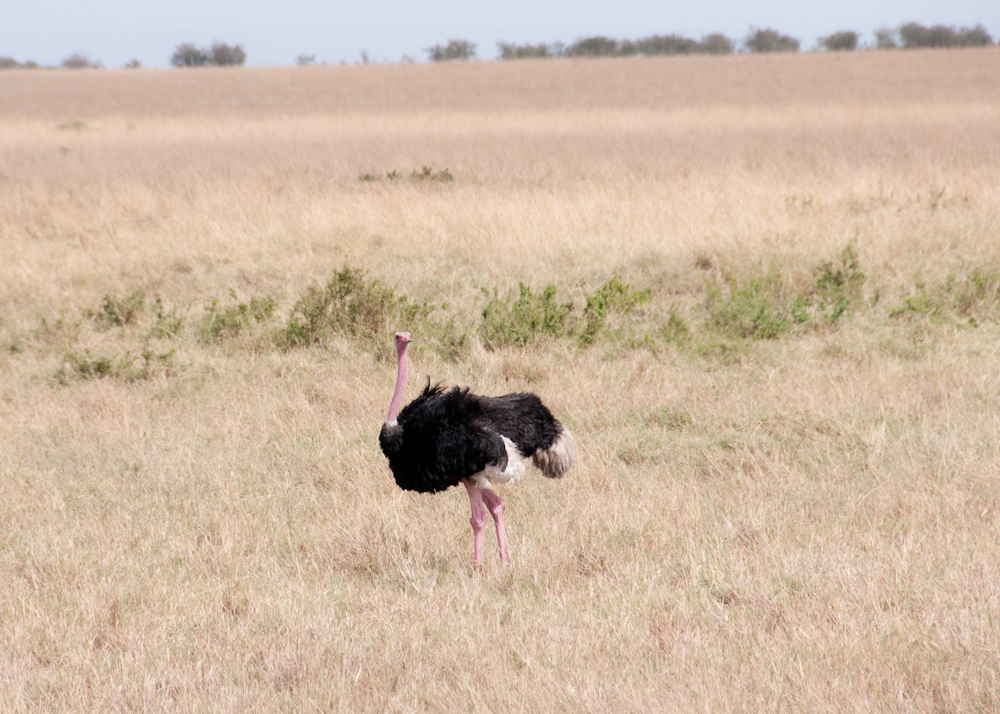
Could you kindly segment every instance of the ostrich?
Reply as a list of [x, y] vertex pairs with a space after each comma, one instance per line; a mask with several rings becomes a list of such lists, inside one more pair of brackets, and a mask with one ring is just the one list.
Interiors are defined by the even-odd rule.
[[456, 387], [446, 391], [441, 385], [427, 385], [420, 395], [400, 411], [408, 375], [407, 345], [412, 341], [409, 332], [399, 332], [394, 336], [398, 359], [398, 378], [387, 416], [379, 437], [381, 449], [387, 457], [397, 485], [404, 489], [425, 493], [434, 493], [462, 483], [467, 490], [471, 507], [475, 567], [480, 570], [483, 560], [484, 529], [487, 510], [495, 522], [501, 561], [508, 564], [510, 560], [501, 499], [490, 487], [494, 484], [515, 482], [525, 473], [527, 456], [548, 478], [561, 478], [573, 464], [575, 447], [572, 435], [551, 413], [534, 393], [517, 393], [496, 397], [484, 397], [470, 393], [469, 389]]

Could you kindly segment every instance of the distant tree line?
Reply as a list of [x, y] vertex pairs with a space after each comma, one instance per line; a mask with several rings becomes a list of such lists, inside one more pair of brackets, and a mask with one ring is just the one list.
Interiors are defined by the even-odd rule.
[[[715, 33], [704, 37], [699, 41], [676, 34], [666, 35], [654, 35], [637, 40], [618, 40], [602, 36], [598, 36], [579, 39], [571, 45], [565, 46], [560, 43], [555, 43], [548, 49], [553, 56], [582, 57], [617, 56], [621, 57], [687, 54], [729, 54], [735, 50], [735, 43], [724, 35]], [[519, 54], [517, 46], [504, 43], [497, 43], [501, 59], [511, 59]], [[548, 47], [542, 44], [535, 47]]]
[[476, 49], [477, 45], [466, 40], [455, 40], [453, 39], [448, 41], [448, 45], [435, 45], [425, 50], [428, 54], [430, 60], [435, 62], [448, 61], [462, 61], [476, 58]]
[[220, 42], [215, 42], [210, 49], [200, 48], [192, 43], [182, 43], [178, 45], [170, 59], [171, 65], [175, 67], [230, 66], [240, 66], [244, 65], [247, 55], [241, 43], [233, 46]]
[[567, 46], [560, 42], [522, 45], [504, 42], [497, 42], [498, 59], [505, 60], [531, 58], [564, 57], [617, 57], [689, 54], [729, 54], [735, 52], [736, 42], [718, 33], [703, 37], [700, 41], [674, 34], [668, 35], [654, 35], [637, 40], [619, 40], [602, 36], [582, 38]]
[[[200, 48], [192, 43], [182, 43], [178, 45], [170, 59], [171, 65], [177, 67], [208, 66], [244, 66], [247, 55], [241, 43], [233, 46], [220, 42], [216, 42], [209, 48]], [[79, 69], [104, 68], [102, 63], [93, 61], [81, 53], [74, 53], [61, 61], [61, 67], [67, 69]], [[33, 61], [22, 63], [10, 57], [0, 56], [0, 69], [33, 69], [40, 68], [39, 64]], [[138, 59], [133, 59], [123, 67], [129, 69], [138, 69], [143, 66]]]
[[[497, 42], [497, 58], [503, 60], [563, 57], [620, 57], [704, 54], [723, 55], [741, 51], [749, 53], [796, 52], [800, 51], [800, 41], [771, 28], [752, 28], [739, 43], [720, 33], [709, 34], [697, 40], [677, 34], [651, 36], [636, 40], [619, 40], [603, 36], [583, 37], [568, 46], [561, 42], [530, 44]], [[926, 27], [915, 21], [892, 28], [882, 27], [874, 32], [875, 43], [862, 43], [860, 34], [846, 29], [817, 39], [817, 48], [826, 51], [849, 51], [867, 49], [981, 47], [994, 44], [993, 38], [981, 23], [970, 28], [941, 25]], [[221, 66], [243, 66], [248, 56], [242, 44], [232, 45], [216, 41], [210, 48], [202, 48], [192, 43], [180, 43], [169, 59], [173, 67]], [[477, 45], [463, 39], [451, 39], [444, 45], [438, 44], [425, 49], [431, 62], [475, 60]], [[62, 60], [61, 67], [69, 69], [104, 68], [102, 63], [93, 61], [78, 52]], [[42, 66], [31, 60], [22, 63], [11, 57], [0, 55], [0, 69], [36, 69]], [[315, 64], [315, 55], [299, 55], [295, 62], [300, 65]], [[134, 58], [125, 68], [140, 69], [141, 63]], [[367, 61], [367, 52], [361, 54]]]
[[[61, 63], [61, 67], [68, 69], [80, 69], [103, 68], [103, 64], [99, 62], [94, 62], [85, 56], [79, 53], [75, 53], [65, 58]], [[37, 69], [41, 67], [38, 63], [30, 60], [20, 64], [16, 59], [4, 56], [0, 56], [0, 69]]]
[[908, 49], [919, 48], [980, 47], [993, 44], [993, 39], [981, 23], [971, 28], [957, 28], [953, 26], [937, 25], [925, 27], [914, 21], [895, 28], [881, 28], [875, 32], [877, 49], [890, 49], [900, 47]]
[[0, 69], [36, 69], [40, 67], [36, 62], [30, 60], [23, 63], [18, 62], [16, 59], [6, 56], [0, 56]]
[[[722, 34], [716, 33], [705, 36], [699, 41], [679, 35], [655, 35], [639, 40], [617, 40], [602, 36], [582, 38], [567, 46], [560, 42], [535, 44], [497, 43], [498, 59], [505, 60], [530, 58], [567, 57], [613, 57], [691, 54], [730, 54], [740, 49], [746, 53], [799, 52], [801, 41], [770, 28], [760, 29], [751, 27], [749, 33], [739, 44]], [[865, 49], [974, 47], [992, 45], [994, 40], [982, 24], [967, 28], [939, 25], [925, 27], [914, 21], [895, 28], [881, 28], [875, 32], [875, 43], [862, 46], [860, 34], [854, 31], [839, 31], [817, 39], [817, 48], [827, 51], [852, 51], [861, 47]], [[431, 56], [436, 61], [449, 58]]]

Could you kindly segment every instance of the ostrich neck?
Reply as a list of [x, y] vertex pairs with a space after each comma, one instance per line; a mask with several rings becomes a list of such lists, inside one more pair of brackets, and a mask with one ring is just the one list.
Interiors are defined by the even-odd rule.
[[386, 420], [388, 424], [395, 425], [398, 412], [401, 405], [408, 377], [408, 362], [406, 352], [406, 344], [404, 343], [397, 348], [398, 358], [398, 367], [397, 382]]

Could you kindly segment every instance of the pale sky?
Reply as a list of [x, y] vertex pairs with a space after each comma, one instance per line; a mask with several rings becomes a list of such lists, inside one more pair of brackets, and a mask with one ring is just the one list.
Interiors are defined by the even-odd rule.
[[495, 59], [497, 42], [532, 43], [561, 41], [568, 44], [581, 37], [603, 35], [619, 39], [637, 39], [655, 34], [677, 33], [696, 39], [717, 31], [739, 41], [747, 35], [750, 26], [775, 29], [800, 40], [804, 51], [815, 47], [816, 38], [840, 30], [856, 30], [869, 42], [875, 29], [915, 21], [925, 25], [971, 26], [981, 22], [996, 40], [1000, 34], [1000, 2], [996, 0], [850, 0], [816, 3], [791, 0], [660, 2], [649, 0], [619, 0], [563, 2], [540, 0], [508, 0], [502, 4], [449, 0], [327, 0], [65, 0], [0, 0], [0, 56], [54, 66], [76, 51], [109, 67], [120, 67], [134, 58], [147, 67], [169, 67], [169, 57], [182, 41], [208, 47], [214, 40], [245, 46], [248, 66], [293, 64], [299, 54], [315, 54], [318, 62], [359, 62], [363, 50], [375, 62], [398, 62], [404, 55], [426, 62], [425, 48], [454, 38], [476, 42], [479, 60]]

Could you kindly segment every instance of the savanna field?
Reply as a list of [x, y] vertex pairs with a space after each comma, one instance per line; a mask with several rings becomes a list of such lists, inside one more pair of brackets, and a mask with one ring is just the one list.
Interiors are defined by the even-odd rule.
[[[0, 711], [664, 712], [991, 712], [1000, 708], [1000, 49], [417, 65], [173, 70], [2, 71], [0, 84]], [[474, 572], [468, 498], [460, 488], [429, 497], [398, 490], [377, 443], [396, 377], [393, 331], [412, 332], [410, 400], [428, 378], [490, 394], [536, 391], [577, 437], [577, 464], [560, 482], [531, 471], [517, 486], [503, 488], [513, 567], [501, 567], [490, 528], [483, 573]]]

